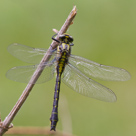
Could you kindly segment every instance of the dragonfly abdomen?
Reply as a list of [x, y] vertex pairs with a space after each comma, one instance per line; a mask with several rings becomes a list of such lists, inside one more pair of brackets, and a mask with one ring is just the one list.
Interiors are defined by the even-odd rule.
[[59, 60], [58, 59], [58, 63], [56, 69], [57, 72], [56, 81], [54, 96], [53, 108], [50, 120], [51, 122], [51, 129], [49, 130], [54, 130], [54, 132], [58, 121], [58, 104], [59, 98], [60, 88], [61, 80], [61, 76], [63, 72], [68, 59], [67, 53], [65, 52], [63, 52]]
[[56, 81], [55, 89], [54, 96], [53, 108], [50, 120], [51, 122], [51, 129], [49, 130], [54, 130], [54, 132], [58, 121], [58, 105], [59, 97], [60, 87], [61, 79], [60, 75], [57, 74]]

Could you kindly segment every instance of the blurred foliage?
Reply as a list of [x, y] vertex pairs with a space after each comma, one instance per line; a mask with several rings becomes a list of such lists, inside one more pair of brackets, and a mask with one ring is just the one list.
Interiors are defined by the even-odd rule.
[[[96, 136], [121, 136], [136, 135], [135, 125], [136, 127], [136, 93], [135, 88], [136, 76], [136, 24], [136, 19], [135, 15], [136, 11], [136, 0], [102, 0], [86, 0], [82, 1], [72, 0], [67, 1], [61, 0], [56, 1], [50, 0], [0, 0], [0, 58], [1, 62], [0, 75], [1, 75], [0, 82], [0, 109], [2, 120], [6, 117], [18, 99], [20, 95], [26, 86], [26, 84], [14, 82], [6, 79], [5, 74], [9, 68], [16, 66], [29, 65], [15, 58], [8, 53], [7, 50], [8, 45], [14, 42], [38, 48], [49, 48], [51, 41], [51, 36], [54, 34], [51, 29], [55, 28], [59, 30], [74, 5], [77, 5], [78, 13], [73, 24], [68, 31], [74, 38], [74, 43], [75, 45], [72, 50], [72, 54], [79, 55], [102, 64], [120, 67], [128, 70], [132, 76], [131, 80], [124, 82], [112, 82], [98, 81], [112, 89], [116, 94], [118, 99], [116, 103], [107, 103], [85, 97], [73, 91], [62, 83], [61, 89], [60, 106], [61, 107], [62, 96], [68, 102], [68, 106], [60, 108], [60, 114], [66, 118], [68, 116], [62, 113], [67, 109], [69, 109], [72, 122], [72, 133], [78, 136], [87, 136], [91, 135]], [[16, 126], [49, 126], [49, 119], [52, 107], [55, 79], [53, 79], [47, 83], [38, 85], [34, 87], [30, 95], [12, 123]], [[63, 122], [60, 115], [60, 118], [57, 128], [66, 131], [70, 132], [71, 130], [65, 121]], [[67, 126], [66, 128], [62, 127], [63, 125]]]

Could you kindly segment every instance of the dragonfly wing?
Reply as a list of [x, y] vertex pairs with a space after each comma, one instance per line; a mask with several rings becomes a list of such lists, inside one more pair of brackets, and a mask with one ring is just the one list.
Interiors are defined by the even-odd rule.
[[62, 81], [72, 89], [77, 92], [83, 95], [97, 99], [104, 101], [111, 102], [115, 102], [116, 100], [116, 95], [108, 88], [87, 77], [77, 69], [73, 66], [70, 64], [68, 64], [65, 69], [64, 72], [64, 77], [63, 75]]
[[125, 70], [124, 69], [110, 66], [108, 66], [100, 64], [97, 63], [86, 59], [79, 56], [71, 55], [69, 59], [69, 61], [72, 65], [76, 67], [87, 76], [90, 76], [97, 79], [112, 81], [124, 81], [129, 80], [131, 76], [130, 76], [129, 72], [128, 72]]
[[47, 50], [40, 48], [33, 48], [28, 46], [15, 43], [14, 43], [10, 45], [9, 44], [8, 51], [9, 53], [15, 57], [25, 62], [29, 63], [38, 64], [40, 62]]
[[39, 67], [44, 67], [44, 68], [41, 75], [39, 77], [37, 81], [35, 82], [37, 83], [41, 83], [51, 80], [53, 78], [55, 69], [54, 64], [48, 64], [48, 63], [45, 65], [36, 65], [24, 66], [20, 66], [12, 68], [6, 73], [6, 77], [11, 80], [18, 82], [27, 83], [29, 82], [32, 76], [37, 68], [37, 67], [41, 66]]

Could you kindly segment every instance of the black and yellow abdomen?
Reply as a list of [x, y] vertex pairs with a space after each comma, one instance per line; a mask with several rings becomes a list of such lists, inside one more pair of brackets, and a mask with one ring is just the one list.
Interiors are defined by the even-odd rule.
[[61, 56], [58, 61], [58, 63], [56, 67], [57, 76], [56, 77], [56, 82], [54, 96], [53, 108], [50, 120], [51, 122], [51, 130], [54, 130], [54, 132], [58, 121], [58, 108], [59, 94], [60, 90], [61, 76], [64, 70], [66, 64], [68, 60], [68, 54], [65, 50], [64, 52], [62, 52]]

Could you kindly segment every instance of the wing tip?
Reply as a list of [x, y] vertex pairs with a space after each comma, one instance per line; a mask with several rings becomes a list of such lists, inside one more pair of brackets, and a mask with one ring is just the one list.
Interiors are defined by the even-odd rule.
[[123, 69], [124, 70], [124, 74], [123, 74], [121, 82], [122, 81], [127, 81], [131, 79], [131, 75], [127, 70]]

